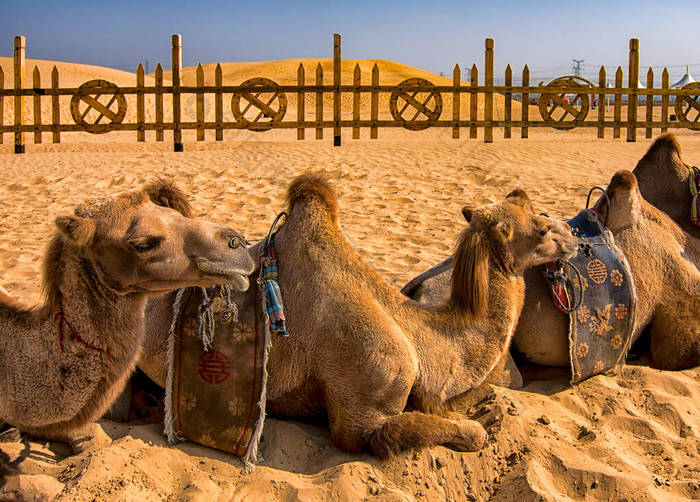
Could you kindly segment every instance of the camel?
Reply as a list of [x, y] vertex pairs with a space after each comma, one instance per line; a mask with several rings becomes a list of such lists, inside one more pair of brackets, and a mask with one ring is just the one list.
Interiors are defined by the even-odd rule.
[[144, 313], [148, 296], [164, 294], [178, 288], [193, 286], [207, 287], [226, 282], [241, 290], [248, 288], [248, 276], [255, 268], [243, 238], [236, 232], [223, 226], [190, 218], [190, 207], [184, 194], [168, 181], [160, 180], [146, 185], [143, 189], [105, 198], [89, 200], [77, 206], [73, 215], [60, 216], [55, 219], [57, 230], [50, 241], [42, 266], [42, 288], [45, 304], [31, 308], [24, 307], [5, 292], [0, 292], [0, 419], [34, 436], [69, 442], [77, 452], [108, 438], [94, 421], [100, 418], [121, 391], [138, 358], [144, 338]]
[[658, 137], [636, 166], [633, 172], [637, 178], [640, 190], [645, 200], [665, 212], [686, 232], [696, 238], [700, 238], [700, 227], [695, 226], [690, 219], [691, 196], [689, 188], [689, 166], [682, 160], [680, 144], [672, 133], [667, 133]]
[[[441, 444], [464, 452], [481, 449], [487, 436], [481, 423], [451, 412], [451, 404], [482, 383], [508, 347], [524, 299], [524, 269], [574, 253], [577, 242], [564, 223], [526, 211], [522, 200], [515, 199], [470, 211], [470, 224], [459, 236], [449, 298], [442, 304], [429, 306], [404, 298], [363, 261], [344, 236], [338, 225], [338, 207], [335, 192], [325, 178], [314, 173], [299, 176], [288, 190], [288, 217], [275, 238], [281, 287], [290, 337], [275, 338], [269, 355], [267, 397], [267, 410], [276, 415], [305, 420], [327, 415], [332, 442], [347, 453], [366, 451], [381, 458], [409, 449]], [[151, 302], [147, 316], [148, 347], [160, 347], [158, 352], [143, 355], [139, 366], [160, 385], [165, 384], [165, 347], [172, 306], [172, 295]], [[237, 297], [242, 310], [251, 304], [253, 292]], [[227, 336], [225, 325], [218, 336]]]
[[[599, 199], [595, 207], [601, 214], [629, 262], [636, 285], [637, 297], [637, 325], [632, 337], [632, 344], [638, 339], [645, 327], [651, 324], [651, 354], [653, 367], [665, 369], [680, 369], [700, 364], [700, 323], [696, 315], [700, 302], [700, 242], [687, 234], [666, 214], [643, 199], [635, 174], [629, 171], [618, 171], [612, 178], [606, 190], [610, 203], [609, 208], [605, 196]], [[528, 361], [547, 366], [564, 367], [569, 365], [568, 318], [554, 307], [548, 288], [538, 269], [530, 269], [525, 274], [527, 289], [524, 308], [513, 339], [513, 347]], [[402, 291], [413, 299], [427, 298], [433, 301], [448, 294], [448, 272], [451, 267], [449, 258], [410, 282]], [[668, 138], [663, 138], [656, 147], [667, 147]]]

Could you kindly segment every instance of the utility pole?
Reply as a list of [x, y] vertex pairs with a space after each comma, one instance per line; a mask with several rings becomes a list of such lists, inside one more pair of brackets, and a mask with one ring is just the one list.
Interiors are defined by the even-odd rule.
[[573, 74], [578, 77], [582, 76], [581, 75], [581, 64], [586, 60], [580, 59], [582, 60], [572, 59], [573, 63], [572, 68]]

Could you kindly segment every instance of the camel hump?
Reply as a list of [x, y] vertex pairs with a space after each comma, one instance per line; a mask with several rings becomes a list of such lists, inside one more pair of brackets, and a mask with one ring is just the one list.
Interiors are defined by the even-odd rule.
[[609, 188], [611, 192], [614, 192], [620, 190], [627, 192], [637, 189], [637, 180], [635, 176], [631, 171], [625, 170], [620, 170], [613, 175], [609, 184]]
[[144, 186], [143, 190], [154, 204], [174, 209], [182, 214], [186, 217], [192, 217], [192, 210], [186, 194], [176, 186], [172, 180], [167, 178], [159, 178], [150, 182]]
[[637, 186], [637, 179], [633, 172], [623, 169], [614, 174], [610, 181], [610, 185], [609, 185], [612, 190], [621, 189], [628, 191], [632, 189]]
[[660, 164], [667, 162], [673, 162], [674, 156], [681, 159], [681, 148], [676, 136], [671, 133], [664, 133], [655, 140], [642, 158], [638, 163], [635, 173], [643, 166], [647, 164], [655, 167]]
[[680, 155], [681, 151], [681, 147], [676, 136], [672, 133], [668, 132], [661, 135], [655, 140], [649, 149], [647, 153], [654, 154], [665, 150], [672, 152], [670, 153], [676, 152]]
[[288, 210], [290, 214], [297, 202], [310, 202], [317, 201], [328, 209], [333, 220], [337, 219], [338, 207], [336, 194], [326, 175], [320, 172], [309, 172], [299, 176], [293, 180], [288, 190], [287, 197]]

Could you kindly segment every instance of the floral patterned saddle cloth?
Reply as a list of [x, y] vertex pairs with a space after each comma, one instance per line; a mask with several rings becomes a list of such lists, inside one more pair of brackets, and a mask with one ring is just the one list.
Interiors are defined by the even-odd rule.
[[601, 223], [598, 213], [591, 209], [586, 209], [567, 222], [579, 240], [578, 254], [563, 264], [563, 273], [558, 276], [567, 280], [551, 281], [552, 273], [546, 273], [557, 307], [568, 313], [570, 319], [569, 342], [572, 377], [570, 383], [576, 383], [597, 374], [602, 373], [624, 362], [635, 327], [636, 293], [629, 265], [623, 253], [616, 245], [612, 233]]
[[[185, 439], [242, 456], [247, 468], [247, 455], [251, 448], [258, 450], [254, 438], [256, 427], [263, 421], [259, 401], [263, 392], [263, 377], [265, 370], [265, 354], [267, 341], [258, 311], [248, 300], [238, 305], [241, 313], [231, 312], [230, 303], [218, 296], [220, 291], [216, 288], [203, 291], [200, 287], [184, 290], [169, 342], [169, 373], [166, 391], [166, 436], [173, 442], [179, 439]], [[212, 324], [211, 329], [217, 334], [205, 342], [201, 332], [202, 308], [205, 304], [210, 307], [207, 316]]]

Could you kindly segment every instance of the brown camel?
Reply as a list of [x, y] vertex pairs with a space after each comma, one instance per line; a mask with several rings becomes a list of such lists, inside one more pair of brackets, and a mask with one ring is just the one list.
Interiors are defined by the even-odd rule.
[[227, 281], [243, 291], [248, 287], [247, 276], [255, 266], [240, 235], [222, 226], [189, 218], [190, 207], [183, 193], [168, 181], [157, 181], [140, 190], [81, 203], [72, 216], [60, 216], [55, 220], [58, 230], [51, 240], [42, 266], [42, 289], [47, 302], [31, 309], [23, 307], [4, 292], [0, 292], [0, 418], [32, 435], [68, 441], [79, 451], [90, 444], [90, 437], [102, 441], [106, 436], [93, 422], [103, 414], [122, 389], [138, 358], [144, 338], [144, 312], [148, 295], [160, 295], [178, 288], [193, 286], [207, 287]]
[[[700, 242], [682, 231], [670, 217], [644, 200], [640, 192], [635, 176], [630, 171], [619, 171], [612, 179], [606, 190], [611, 205], [610, 209], [602, 196], [595, 205], [607, 220], [608, 226], [627, 258], [636, 284], [637, 298], [637, 323], [632, 342], [637, 340], [645, 327], [651, 324], [651, 347], [652, 365], [666, 369], [679, 369], [700, 364], [700, 321], [696, 318], [700, 305]], [[554, 307], [548, 288], [539, 270], [533, 269], [525, 272], [527, 291], [525, 303], [513, 340], [514, 348], [530, 361], [544, 366], [569, 366], [568, 317]], [[449, 259], [409, 283], [403, 291], [414, 299], [443, 297], [447, 295]]]
[[638, 180], [640, 190], [645, 200], [668, 214], [683, 230], [696, 238], [700, 238], [700, 227], [695, 226], [690, 220], [691, 194], [689, 188], [689, 166], [682, 160], [680, 144], [672, 133], [660, 135], [639, 162], [633, 171]]
[[[283, 296], [290, 337], [274, 339], [268, 366], [267, 409], [277, 415], [305, 419], [327, 414], [333, 443], [347, 452], [369, 451], [380, 458], [410, 448], [443, 444], [459, 450], [473, 451], [482, 448], [486, 435], [480, 423], [449, 413], [452, 402], [482, 383], [507, 348], [524, 299], [523, 271], [529, 267], [572, 254], [577, 243], [564, 223], [528, 212], [520, 198], [470, 211], [470, 225], [459, 236], [448, 301], [431, 307], [404, 298], [364, 263], [339, 230], [336, 194], [324, 178], [310, 173], [295, 179], [288, 192], [289, 214], [275, 241]], [[147, 316], [147, 333], [159, 341], [148, 346], [164, 347], [169, 327], [172, 296], [152, 303]], [[164, 350], [143, 356], [140, 364], [159, 384], [165, 384]], [[251, 302], [252, 292], [239, 299], [243, 311]], [[221, 326], [221, 336], [226, 336], [226, 326]], [[416, 411], [404, 411], [408, 403]]]

